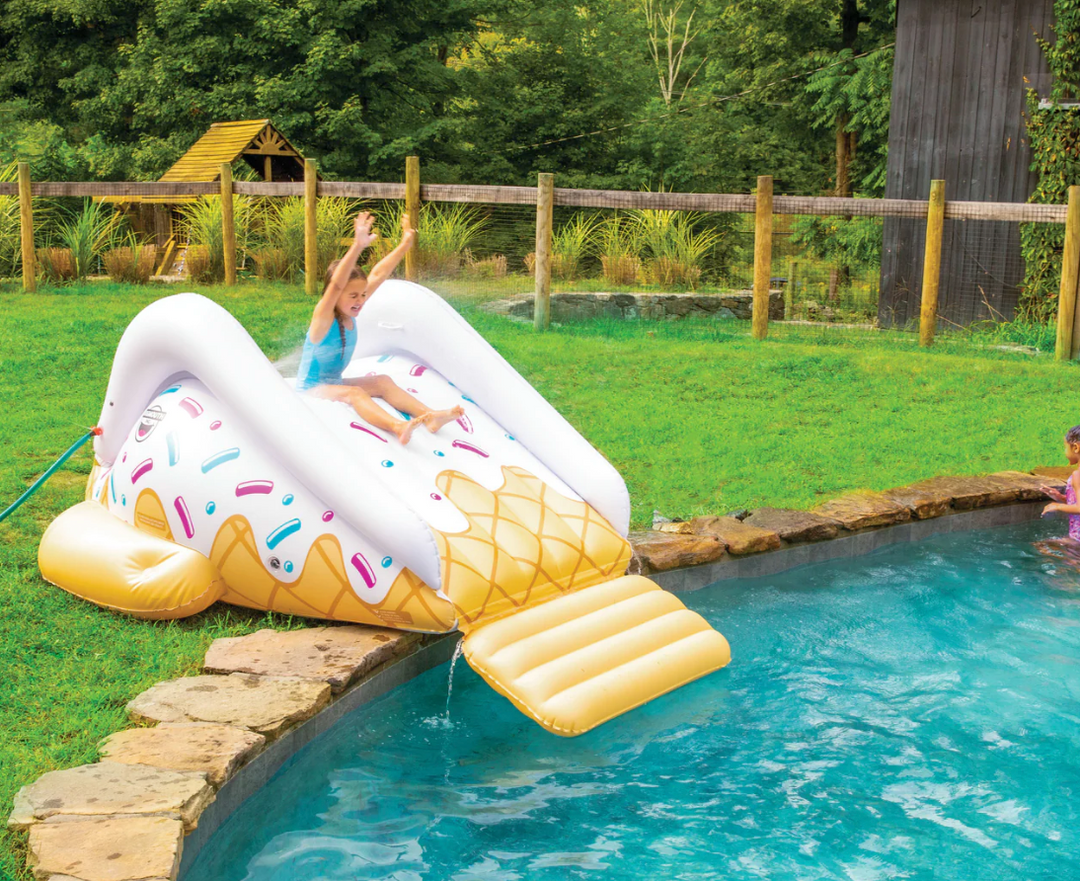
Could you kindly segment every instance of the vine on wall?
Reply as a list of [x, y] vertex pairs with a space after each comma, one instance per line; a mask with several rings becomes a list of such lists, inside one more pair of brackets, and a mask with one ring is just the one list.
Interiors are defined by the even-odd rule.
[[[1054, 0], [1054, 28], [1056, 42], [1039, 39], [1053, 77], [1049, 108], [1039, 110], [1037, 93], [1033, 90], [1028, 91], [1027, 128], [1033, 156], [1032, 169], [1038, 173], [1038, 182], [1029, 202], [1062, 204], [1066, 202], [1068, 186], [1080, 183], [1080, 108], [1060, 107], [1060, 102], [1080, 102], [1080, 0]], [[1020, 318], [1044, 322], [1051, 320], [1056, 314], [1064, 235], [1062, 224], [1021, 224], [1021, 246], [1026, 269], [1019, 307]]]

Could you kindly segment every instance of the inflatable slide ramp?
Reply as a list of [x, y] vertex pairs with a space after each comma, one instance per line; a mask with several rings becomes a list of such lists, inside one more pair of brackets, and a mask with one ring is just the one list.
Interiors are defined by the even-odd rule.
[[345, 376], [385, 375], [433, 409], [462, 406], [465, 414], [436, 433], [418, 428], [408, 445], [360, 419], [350, 406], [296, 393], [229, 314], [207, 299], [188, 293], [162, 299], [138, 314], [120, 340], [104, 404], [86, 501], [59, 516], [40, 541], [39, 565], [46, 580], [100, 605], [148, 618], [175, 618], [200, 612], [215, 601], [303, 616], [429, 632], [463, 631], [465, 658], [492, 686], [549, 731], [576, 735], [729, 662], [728, 642], [695, 613], [647, 579], [627, 575], [629, 499], [620, 475], [440, 297], [417, 285], [392, 280], [365, 305], [357, 320], [359, 343]]

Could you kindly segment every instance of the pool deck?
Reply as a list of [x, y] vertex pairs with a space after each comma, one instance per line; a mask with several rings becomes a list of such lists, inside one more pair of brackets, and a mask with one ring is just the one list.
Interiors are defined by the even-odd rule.
[[[169, 881], [184, 877], [208, 840], [228, 817], [306, 746], [350, 713], [453, 656], [459, 633], [425, 636], [354, 624], [281, 632], [265, 630], [243, 637], [217, 640], [206, 654], [204, 674], [157, 684], [127, 704], [133, 722], [158, 724], [117, 733], [101, 744], [101, 762], [48, 773], [18, 792], [8, 827], [29, 831], [28, 861], [37, 877], [55, 881]], [[658, 530], [631, 536], [635, 552], [629, 571], [645, 574], [671, 592], [693, 591], [721, 581], [774, 575], [802, 565], [861, 556], [888, 546], [958, 531], [1006, 526], [1039, 518], [1046, 501], [1041, 484], [1061, 485], [1062, 468], [965, 478], [939, 478], [884, 493], [856, 493], [825, 504], [812, 513], [769, 509], [660, 525]]]

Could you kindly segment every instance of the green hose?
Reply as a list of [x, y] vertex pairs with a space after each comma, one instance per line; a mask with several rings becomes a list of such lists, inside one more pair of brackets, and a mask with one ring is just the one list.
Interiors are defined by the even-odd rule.
[[98, 433], [97, 429], [92, 429], [78, 440], [41, 475], [20, 497], [0, 514], [0, 522], [2, 522], [17, 509], [44, 484], [51, 475], [56, 471], [91, 438]]

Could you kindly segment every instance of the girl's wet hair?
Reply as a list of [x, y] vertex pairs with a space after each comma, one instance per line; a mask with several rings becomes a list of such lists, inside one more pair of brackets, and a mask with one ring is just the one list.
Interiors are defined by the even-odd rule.
[[1072, 444], [1080, 444], [1080, 425], [1071, 428], [1066, 432], [1065, 439], [1066, 442]]
[[[335, 271], [340, 264], [342, 260], [335, 260], [328, 265], [325, 275], [325, 285], [329, 285]], [[357, 279], [366, 280], [367, 276], [358, 265], [354, 265], [352, 270], [349, 276], [349, 280]]]

